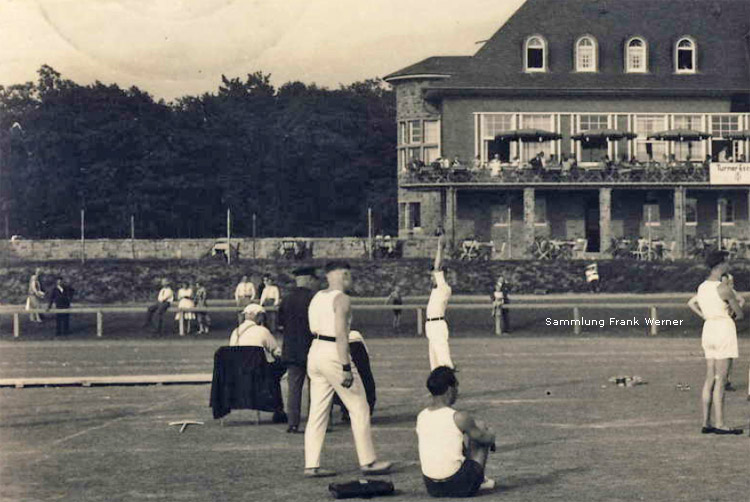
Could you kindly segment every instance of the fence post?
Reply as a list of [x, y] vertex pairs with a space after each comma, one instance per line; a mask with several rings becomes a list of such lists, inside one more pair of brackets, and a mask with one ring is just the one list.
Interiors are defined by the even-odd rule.
[[13, 334], [14, 338], [19, 338], [20, 334], [20, 316], [17, 312], [13, 314]]
[[97, 337], [102, 337], [103, 335], [103, 314], [101, 311], [97, 311], [96, 315], [97, 329]]
[[[574, 322], [574, 334], [579, 336], [582, 332], [582, 328], [579, 322]], [[574, 307], [573, 314], [574, 320], [576, 321], [580, 320], [580, 312], [579, 307]]]
[[650, 327], [650, 335], [654, 336], [658, 335], [658, 326], [654, 321], [658, 320], [658, 315], [657, 308], [655, 307], [650, 307], [650, 316], [652, 320], [652, 323]]
[[179, 318], [179, 335], [181, 336], [185, 336], [184, 315], [184, 314], [180, 309]]
[[421, 307], [417, 307], [417, 335], [421, 337], [424, 333], [424, 311]]
[[503, 335], [502, 326], [502, 311], [496, 312], [496, 315], [494, 316], [495, 326], [495, 335], [497, 336], [501, 336]]

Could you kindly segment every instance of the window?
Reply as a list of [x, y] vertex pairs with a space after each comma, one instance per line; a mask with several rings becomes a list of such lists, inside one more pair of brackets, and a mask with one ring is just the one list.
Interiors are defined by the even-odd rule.
[[643, 206], [643, 220], [645, 226], [660, 226], [660, 217], [659, 204], [655, 203], [648, 203]]
[[631, 73], [645, 73], [648, 71], [647, 56], [647, 46], [645, 40], [641, 38], [631, 38], [626, 45], [626, 55], [625, 59], [626, 63], [626, 72]]
[[586, 115], [580, 115], [579, 129], [581, 133], [582, 132], [593, 130], [605, 129], [608, 128], [608, 115], [604, 114], [588, 114]]
[[534, 36], [527, 39], [525, 46], [525, 70], [528, 72], [545, 72], [547, 67], [546, 60], [546, 42], [542, 37]]
[[421, 204], [418, 202], [410, 202], [408, 203], [400, 203], [401, 225], [401, 229], [410, 230], [421, 228]]
[[[521, 115], [520, 128], [529, 129], [539, 129], [554, 132], [554, 116], [550, 114], [525, 114]], [[522, 141], [521, 160], [526, 161], [537, 155], [538, 153], [543, 152], [547, 158], [554, 149], [554, 141]]]
[[711, 118], [711, 132], [715, 138], [718, 137], [724, 137], [724, 133], [739, 131], [739, 116], [735, 115], [713, 115]]
[[678, 73], [695, 73], [696, 69], [696, 44], [691, 38], [682, 38], [676, 43], [675, 60], [675, 71]]
[[[692, 160], [702, 160], [704, 155], [701, 141], [683, 141], [674, 143], [674, 147], [675, 159], [679, 161]], [[674, 129], [686, 129], [696, 131], [703, 131], [702, 115], [674, 115]]]
[[[609, 154], [609, 145], [605, 138], [588, 138], [588, 139], [577, 143], [579, 156], [578, 160], [585, 163], [598, 162], [605, 156]], [[586, 114], [579, 116], [578, 125], [579, 132], [583, 132], [608, 128], [608, 115], [604, 114]]]
[[547, 225], [547, 211], [546, 198], [538, 196], [535, 199], [535, 207], [534, 209], [535, 213], [535, 217], [534, 221], [535, 225]]
[[435, 160], [440, 154], [440, 120], [411, 120], [399, 122], [399, 134], [398, 155], [399, 169], [406, 170], [408, 163], [413, 159], [429, 163]]
[[581, 72], [593, 72], [597, 71], [597, 47], [596, 40], [590, 36], [584, 36], [577, 41], [575, 49], [576, 71]]
[[685, 203], [685, 224], [693, 226], [697, 224], [698, 219], [697, 204], [697, 198], [686, 198]]
[[735, 225], [735, 211], [736, 207], [733, 199], [727, 199], [723, 198], [719, 200], [719, 205], [721, 212], [721, 225]]
[[497, 154], [502, 161], [510, 161], [511, 157], [511, 153], [515, 153], [515, 145], [508, 141], [496, 141], [496, 136], [503, 132], [509, 131], [514, 129], [514, 114], [500, 114], [492, 113], [490, 114], [482, 114], [479, 126], [480, 130], [481, 148], [480, 155], [483, 162], [487, 162]]
[[666, 116], [662, 115], [636, 115], [635, 120], [635, 133], [637, 134], [636, 145], [636, 156], [639, 161], [657, 161], [662, 162], [667, 160], [667, 145], [666, 141], [648, 140], [649, 135], [666, 129]]

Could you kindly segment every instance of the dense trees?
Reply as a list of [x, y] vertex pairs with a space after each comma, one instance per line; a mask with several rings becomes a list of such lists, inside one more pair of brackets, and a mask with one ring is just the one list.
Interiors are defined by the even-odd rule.
[[395, 97], [379, 80], [369, 80], [331, 90], [298, 82], [289, 82], [275, 90], [266, 74], [256, 72], [243, 79], [223, 77], [217, 92], [180, 98], [171, 103], [156, 100], [136, 87], [126, 89], [98, 82], [84, 87], [64, 78], [52, 68], [43, 65], [37, 82], [0, 87], [0, 211], [6, 215], [10, 233], [36, 238], [69, 238], [78, 236], [80, 208], [86, 208], [86, 234], [91, 237], [124, 237], [129, 235], [130, 214], [135, 214], [137, 237], [210, 237], [224, 234], [226, 207], [232, 209], [234, 235], [251, 235], [253, 213], [257, 213], [259, 236], [363, 235], [366, 231], [366, 209], [372, 205], [384, 232], [396, 233], [395, 145]]

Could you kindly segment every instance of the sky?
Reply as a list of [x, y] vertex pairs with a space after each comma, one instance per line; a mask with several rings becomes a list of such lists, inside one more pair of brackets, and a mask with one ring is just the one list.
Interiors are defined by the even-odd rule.
[[388, 74], [432, 55], [472, 55], [480, 46], [475, 42], [488, 39], [525, 0], [116, 0], [0, 0], [0, 86], [36, 80], [36, 71], [45, 63], [76, 83], [87, 84], [97, 80], [126, 87], [135, 85], [158, 98], [168, 99], [217, 91], [222, 76], [241, 77], [258, 70], [271, 74], [274, 86], [295, 80], [331, 87]]

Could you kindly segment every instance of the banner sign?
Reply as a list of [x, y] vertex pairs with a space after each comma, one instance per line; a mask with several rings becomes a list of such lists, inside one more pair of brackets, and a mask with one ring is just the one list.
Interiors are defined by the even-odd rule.
[[750, 162], [728, 163], [712, 163], [710, 165], [710, 184], [715, 185], [750, 185]]

